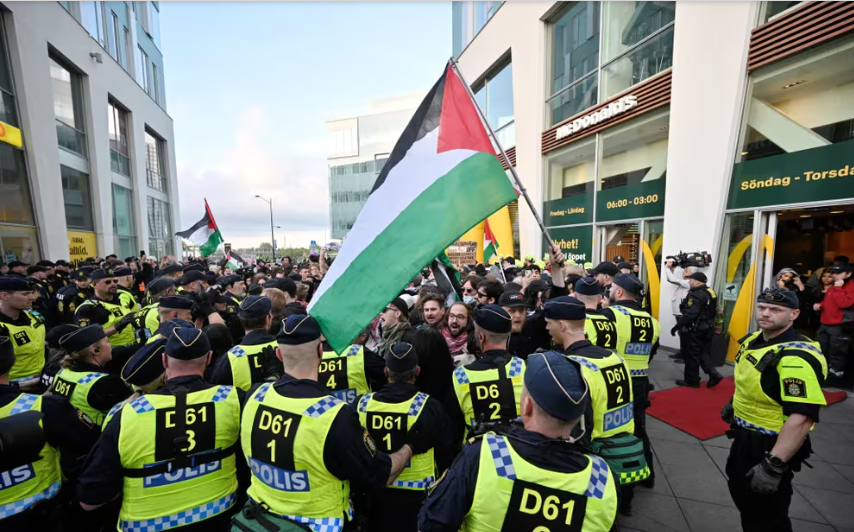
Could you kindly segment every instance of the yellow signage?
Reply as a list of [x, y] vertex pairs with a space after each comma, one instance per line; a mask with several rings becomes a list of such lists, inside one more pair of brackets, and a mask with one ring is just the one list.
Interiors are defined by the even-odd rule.
[[20, 129], [0, 121], [0, 141], [2, 141], [17, 147], [22, 147], [22, 138]]
[[74, 231], [69, 230], [67, 233], [69, 244], [69, 261], [75, 269], [83, 260], [97, 256], [97, 250], [96, 237], [95, 233]]

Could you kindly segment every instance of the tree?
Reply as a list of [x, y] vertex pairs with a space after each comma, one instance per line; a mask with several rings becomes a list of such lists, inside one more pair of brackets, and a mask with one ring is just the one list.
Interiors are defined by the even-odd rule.
[[271, 243], [263, 242], [256, 248], [261, 252], [267, 252], [272, 253], [273, 249], [273, 247]]

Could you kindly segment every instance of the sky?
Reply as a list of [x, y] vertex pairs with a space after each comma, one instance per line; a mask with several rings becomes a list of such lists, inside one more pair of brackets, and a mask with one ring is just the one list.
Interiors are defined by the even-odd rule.
[[254, 195], [272, 199], [278, 246], [307, 247], [311, 239], [321, 244], [329, 238], [326, 120], [347, 116], [373, 101], [415, 92], [425, 93], [438, 79], [451, 52], [451, 2], [162, 2], [160, 16], [168, 114], [173, 117], [181, 215], [177, 231], [187, 229], [204, 215], [203, 202], [206, 197], [224, 239], [238, 249], [270, 241], [270, 214], [268, 205]]

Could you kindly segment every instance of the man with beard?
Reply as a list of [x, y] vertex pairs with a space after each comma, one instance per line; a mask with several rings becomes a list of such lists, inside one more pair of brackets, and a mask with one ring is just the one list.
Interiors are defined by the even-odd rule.
[[419, 302], [425, 323], [434, 327], [440, 328], [445, 314], [445, 298], [442, 294], [432, 292], [422, 295]]
[[409, 305], [403, 297], [398, 296], [387, 305], [385, 309], [380, 315], [380, 322], [382, 326], [382, 336], [377, 348], [377, 353], [380, 357], [384, 357], [390, 351], [394, 344], [400, 341], [409, 341], [404, 339], [405, 335], [411, 330], [411, 326], [408, 320], [409, 312]]
[[451, 355], [471, 354], [475, 354], [474, 338], [470, 333], [473, 329], [471, 320], [469, 307], [463, 303], [458, 302], [453, 304], [445, 315], [444, 325], [440, 330], [444, 337], [449, 349]]
[[80, 314], [81, 310], [89, 306], [100, 306], [108, 311], [110, 318], [103, 326], [109, 337], [109, 343], [113, 346], [122, 346], [132, 344], [136, 340], [134, 328], [128, 328], [136, 314], [126, 307], [117, 294], [118, 287], [113, 270], [96, 270], [90, 275], [94, 285], [94, 296], [84, 302], [77, 308], [76, 315]]

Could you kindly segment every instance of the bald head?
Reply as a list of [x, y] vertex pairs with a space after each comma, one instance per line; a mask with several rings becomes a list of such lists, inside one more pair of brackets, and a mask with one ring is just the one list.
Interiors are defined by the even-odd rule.
[[317, 372], [322, 353], [321, 342], [319, 338], [299, 345], [279, 344], [276, 352], [279, 359], [283, 362], [285, 371], [289, 374], [293, 376], [297, 374]]

